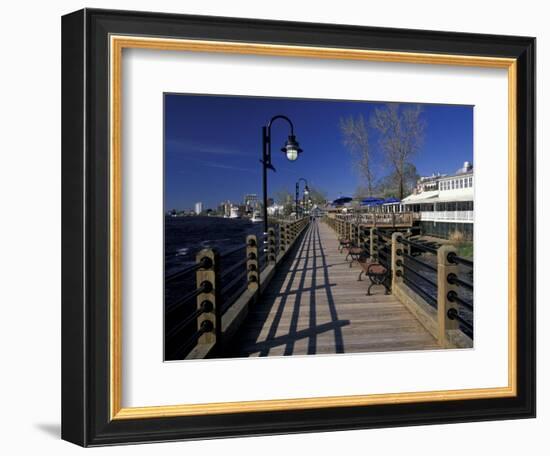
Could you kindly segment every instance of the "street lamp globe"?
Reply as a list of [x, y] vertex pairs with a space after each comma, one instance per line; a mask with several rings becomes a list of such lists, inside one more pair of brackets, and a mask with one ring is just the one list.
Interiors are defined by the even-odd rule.
[[280, 150], [285, 153], [288, 160], [291, 161], [295, 161], [298, 157], [298, 156], [302, 151], [294, 135], [290, 135], [287, 140], [285, 146]]
[[304, 189], [304, 194], [305, 196], [309, 195], [309, 187], [306, 185]]

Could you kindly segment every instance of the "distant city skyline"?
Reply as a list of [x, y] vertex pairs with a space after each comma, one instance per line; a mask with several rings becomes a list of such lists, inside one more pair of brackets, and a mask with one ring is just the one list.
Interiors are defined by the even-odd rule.
[[[329, 200], [344, 196], [353, 196], [357, 187], [365, 184], [353, 168], [353, 157], [343, 143], [339, 125], [340, 118], [362, 114], [367, 121], [374, 109], [386, 104], [377, 102], [224, 96], [165, 94], [165, 210], [192, 210], [198, 202], [202, 202], [202, 210], [215, 209], [222, 201], [242, 202], [245, 195], [256, 194], [261, 200], [261, 129], [275, 114], [284, 114], [291, 118], [295, 126], [296, 137], [304, 151], [295, 162], [289, 162], [279, 150], [288, 136], [288, 126], [282, 122], [274, 122], [272, 129], [273, 142], [272, 146], [273, 164], [278, 171], [269, 175], [269, 197], [283, 190], [293, 194], [296, 181], [301, 177], [306, 178], [312, 187], [325, 191]], [[437, 173], [452, 174], [466, 161], [474, 162], [473, 151], [473, 106], [466, 106], [422, 104], [426, 125], [424, 146], [411, 161], [421, 176]], [[370, 144], [375, 176], [381, 178], [390, 172], [379, 147], [376, 133], [371, 133]]]

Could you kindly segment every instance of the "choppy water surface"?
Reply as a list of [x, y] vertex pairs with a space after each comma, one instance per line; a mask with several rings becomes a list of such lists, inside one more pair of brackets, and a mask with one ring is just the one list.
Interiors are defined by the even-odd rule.
[[[263, 231], [263, 223], [253, 223], [246, 219], [226, 219], [218, 217], [209, 217], [197, 216], [193, 217], [165, 217], [165, 278], [195, 264], [197, 254], [201, 249], [212, 248], [217, 250], [221, 258], [221, 273], [245, 258], [245, 243], [247, 234], [256, 234], [259, 238]], [[195, 273], [191, 273], [175, 283], [165, 284], [165, 304], [168, 305], [196, 288], [196, 282]], [[168, 331], [193, 312], [197, 307], [194, 299], [169, 314], [165, 314], [165, 332]], [[165, 353], [167, 359], [174, 359], [171, 355], [180, 341], [186, 340], [196, 329], [196, 325], [193, 324], [181, 331], [172, 341], [166, 340]], [[239, 278], [246, 270], [244, 269], [222, 277], [221, 287], [234, 283], [227, 295], [245, 285], [245, 277]], [[239, 246], [243, 248], [235, 251]]]

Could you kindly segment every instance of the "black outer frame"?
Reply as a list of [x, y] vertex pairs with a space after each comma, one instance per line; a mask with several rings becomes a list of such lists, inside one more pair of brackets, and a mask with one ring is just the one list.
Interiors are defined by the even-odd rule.
[[[535, 38], [503, 36], [229, 18], [89, 9], [85, 9], [63, 16], [62, 22], [62, 439], [84, 446], [91, 446], [158, 441], [340, 430], [535, 417]], [[108, 38], [109, 34], [118, 34], [295, 45], [518, 58], [517, 116], [517, 191], [518, 249], [517, 278], [518, 300], [517, 351], [518, 395], [513, 398], [426, 402], [411, 404], [377, 405], [269, 412], [238, 413], [206, 416], [121, 420], [109, 421], [109, 59]]]

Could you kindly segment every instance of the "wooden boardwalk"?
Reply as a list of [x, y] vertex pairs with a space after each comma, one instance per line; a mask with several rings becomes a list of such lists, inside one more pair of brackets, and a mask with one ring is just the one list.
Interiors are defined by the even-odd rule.
[[269, 284], [258, 303], [252, 309], [230, 348], [229, 355], [238, 357], [349, 353], [381, 351], [432, 349], [439, 348], [437, 342], [404, 306], [393, 295], [384, 295], [383, 286], [372, 287], [373, 296], [367, 296], [366, 292], [369, 282], [367, 278], [362, 281], [357, 280], [359, 270], [357, 266], [350, 268], [343, 253], [338, 252], [338, 242], [334, 231], [322, 222], [311, 223], [297, 246]]

